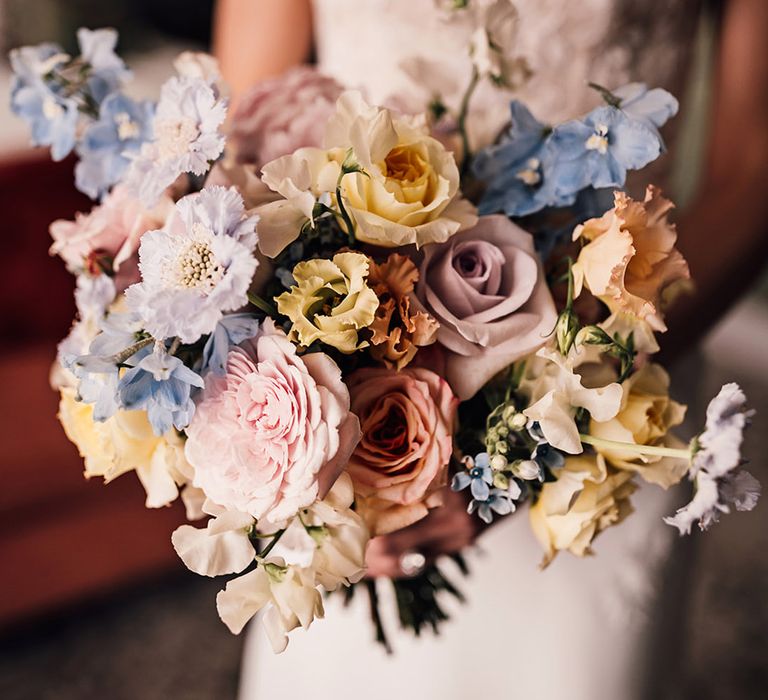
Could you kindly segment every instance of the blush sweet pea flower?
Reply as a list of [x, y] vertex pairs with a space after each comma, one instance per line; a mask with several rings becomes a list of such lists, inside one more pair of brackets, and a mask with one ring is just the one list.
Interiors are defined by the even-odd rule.
[[187, 430], [186, 455], [195, 472], [194, 483], [215, 503], [227, 509], [247, 513], [259, 520], [277, 524], [285, 521], [326, 493], [344, 466], [359, 437], [359, 421], [349, 410], [349, 394], [336, 364], [326, 354], [314, 353], [299, 357], [293, 345], [271, 321], [266, 321], [257, 337], [230, 351], [224, 377], [209, 373], [194, 417]]
[[512, 363], [542, 346], [555, 325], [557, 313], [530, 235], [503, 216], [482, 216], [474, 228], [457, 234], [444, 244], [426, 246], [416, 291], [419, 306], [430, 313], [440, 324], [437, 334], [438, 341], [446, 350], [446, 378], [460, 400], [470, 398], [495, 374]]
[[375, 536], [403, 528], [425, 517], [430, 509], [442, 504], [442, 489], [447, 483], [447, 470], [452, 451], [452, 438], [456, 416], [457, 402], [446, 382], [433, 372], [425, 369], [407, 368], [399, 372], [393, 370], [367, 368], [356, 371], [349, 378], [352, 411], [360, 418], [363, 435], [349, 461], [348, 471], [353, 479], [358, 509]]

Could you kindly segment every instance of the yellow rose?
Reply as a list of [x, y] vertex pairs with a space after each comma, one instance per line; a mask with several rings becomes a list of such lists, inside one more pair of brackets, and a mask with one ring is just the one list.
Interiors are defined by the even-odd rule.
[[354, 222], [356, 239], [364, 242], [385, 247], [443, 242], [459, 230], [473, 226], [477, 220], [475, 208], [459, 194], [460, 175], [453, 155], [438, 141], [430, 136], [423, 119], [395, 116], [385, 108], [368, 106], [358, 92], [350, 91], [338, 98], [336, 114], [330, 119], [326, 129], [325, 149], [301, 148], [291, 155], [276, 159], [263, 167], [263, 182], [286, 199], [260, 207], [260, 248], [266, 255], [273, 257], [299, 235], [298, 218], [311, 219], [314, 205], [326, 192], [331, 194], [332, 204], [339, 208], [335, 198], [336, 186], [350, 152], [354, 161], [364, 172], [350, 172], [341, 178], [342, 203]]
[[675, 246], [677, 236], [674, 225], [668, 222], [667, 215], [673, 204], [661, 196], [657, 188], [649, 186], [643, 203], [635, 201], [622, 192], [615, 192], [615, 207], [599, 218], [589, 220], [574, 230], [573, 239], [583, 238], [588, 242], [582, 249], [573, 268], [575, 291], [577, 296], [584, 285], [614, 312], [623, 312], [647, 324], [655, 331], [666, 331], [660, 308], [663, 294], [672, 283], [689, 278], [688, 264]]
[[86, 477], [103, 476], [106, 483], [128, 471], [135, 470], [147, 493], [146, 507], [160, 507], [168, 504], [178, 496], [178, 484], [186, 483], [190, 468], [184, 457], [183, 441], [173, 430], [161, 438], [155, 435], [144, 411], [118, 411], [110, 418], [103, 422], [93, 421], [93, 405], [76, 400], [74, 388], [62, 387], [58, 416], [67, 436], [77, 447], [84, 460]]
[[[617, 415], [610, 420], [602, 422], [591, 420], [589, 433], [593, 436], [601, 439], [641, 445], [672, 445], [673, 438], [667, 434], [671, 428], [682, 423], [687, 408], [669, 398], [669, 376], [660, 365], [650, 364], [643, 367], [624, 382], [621, 407]], [[594, 447], [613, 466], [639, 473], [646, 482], [658, 484], [665, 489], [679, 482], [689, 468], [688, 460], [666, 457], [642, 455], [629, 451], [598, 446]]]
[[367, 342], [359, 340], [358, 331], [369, 326], [373, 323], [379, 302], [375, 292], [366, 284], [369, 262], [367, 256], [352, 252], [343, 252], [335, 255], [332, 260], [315, 259], [298, 263], [292, 271], [297, 285], [276, 298], [278, 310], [293, 322], [289, 335], [290, 339], [306, 347], [318, 340], [348, 354], [367, 346]]
[[566, 458], [564, 467], [558, 472], [556, 481], [545, 483], [535, 504], [529, 510], [531, 528], [546, 552], [541, 566], [547, 566], [560, 550], [567, 550], [578, 556], [591, 554], [591, 543], [600, 532], [624, 519], [632, 510], [629, 497], [637, 487], [631, 481], [633, 474], [627, 471], [613, 471], [608, 468], [603, 457], [598, 454]]

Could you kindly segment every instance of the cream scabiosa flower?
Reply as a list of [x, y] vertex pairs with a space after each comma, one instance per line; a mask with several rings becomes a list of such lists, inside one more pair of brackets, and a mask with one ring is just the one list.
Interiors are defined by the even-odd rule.
[[220, 98], [212, 85], [204, 78], [183, 76], [170, 78], [163, 86], [153, 123], [154, 136], [152, 141], [145, 143], [131, 165], [125, 181], [147, 206], [153, 206], [162, 193], [184, 172], [202, 176], [223, 151], [225, 140], [219, 129], [226, 116], [226, 100]]
[[257, 218], [246, 216], [242, 200], [235, 188], [211, 187], [184, 198], [176, 204], [175, 213], [163, 229], [146, 233], [142, 238], [139, 253], [142, 281], [126, 290], [127, 307], [141, 318], [145, 330], [159, 340], [177, 336], [185, 343], [192, 343], [205, 334], [213, 332], [224, 311], [234, 311], [247, 303], [247, 292], [257, 265], [253, 252], [256, 242], [255, 226]]

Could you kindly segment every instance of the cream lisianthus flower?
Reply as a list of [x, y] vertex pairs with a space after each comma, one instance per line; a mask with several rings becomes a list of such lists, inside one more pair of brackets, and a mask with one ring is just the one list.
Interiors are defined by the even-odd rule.
[[[539, 422], [544, 437], [553, 447], [571, 454], [579, 454], [583, 450], [575, 419], [576, 409], [586, 408], [595, 420], [607, 421], [613, 418], [620, 408], [622, 396], [622, 385], [600, 376], [598, 383], [592, 384], [602, 372], [600, 367], [592, 367], [585, 361], [590, 357], [584, 348], [572, 348], [567, 358], [555, 350], [545, 347], [538, 351], [535, 358], [530, 362], [520, 388], [529, 395], [531, 405], [522, 412], [530, 419]], [[591, 381], [586, 381], [586, 373], [593, 375]]]
[[[305, 148], [266, 164], [263, 169], [263, 181], [287, 200], [260, 207], [260, 248], [266, 255], [273, 257], [299, 235], [297, 220], [311, 220], [315, 203], [328, 194], [336, 208], [343, 204], [354, 224], [356, 238], [360, 241], [384, 247], [442, 242], [461, 229], [471, 227], [477, 220], [475, 208], [460, 195], [460, 175], [453, 155], [438, 141], [430, 136], [423, 119], [397, 116], [387, 109], [368, 105], [358, 92], [348, 91], [339, 98], [335, 114], [328, 122], [325, 138], [325, 149]], [[343, 174], [351, 159], [362, 171]], [[337, 184], [343, 201], [335, 202]]]
[[175, 500], [179, 493], [179, 486], [188, 483], [191, 469], [184, 456], [184, 443], [173, 429], [161, 438], [155, 435], [144, 411], [118, 411], [104, 422], [98, 422], [93, 420], [93, 404], [77, 401], [75, 389], [64, 386], [61, 390], [59, 418], [69, 439], [75, 444], [84, 460], [86, 477], [102, 476], [108, 482], [129, 471], [135, 470], [147, 493], [146, 506], [151, 508], [164, 506]]
[[587, 241], [573, 267], [574, 282], [576, 296], [585, 285], [592, 293], [606, 303], [613, 312], [621, 311], [648, 325], [655, 331], [666, 331], [660, 307], [663, 293], [673, 283], [690, 277], [687, 263], [675, 246], [677, 236], [674, 225], [668, 222], [667, 215], [673, 204], [662, 197], [658, 188], [649, 185], [643, 202], [634, 201], [622, 192], [615, 192], [615, 207], [599, 218], [590, 220], [574, 229], [573, 238]]
[[[669, 376], [660, 365], [650, 364], [641, 368], [623, 383], [623, 394], [620, 410], [612, 419], [602, 422], [593, 419], [590, 424], [590, 435], [599, 439], [641, 445], [672, 445], [673, 437], [668, 435], [669, 429], [683, 422], [687, 408], [669, 398]], [[641, 455], [635, 452], [602, 446], [596, 443], [594, 448], [614, 467], [637, 472], [646, 481], [667, 488], [679, 482], [689, 469], [689, 460], [653, 455]]]
[[584, 556], [591, 553], [591, 543], [602, 530], [623, 520], [632, 510], [629, 497], [637, 487], [631, 481], [633, 474], [626, 471], [612, 471], [608, 467], [600, 454], [567, 458], [555, 481], [545, 483], [535, 504], [531, 506], [529, 513], [532, 530], [545, 550], [542, 566], [548, 565], [559, 551], [567, 550], [578, 556]]
[[293, 276], [298, 284], [276, 298], [278, 310], [293, 322], [288, 339], [307, 347], [317, 340], [348, 354], [367, 346], [367, 342], [359, 340], [358, 331], [367, 327], [374, 321], [379, 302], [375, 293], [366, 283], [369, 265], [368, 256], [353, 252], [343, 252], [335, 255], [332, 260], [315, 259], [299, 263], [294, 267]]

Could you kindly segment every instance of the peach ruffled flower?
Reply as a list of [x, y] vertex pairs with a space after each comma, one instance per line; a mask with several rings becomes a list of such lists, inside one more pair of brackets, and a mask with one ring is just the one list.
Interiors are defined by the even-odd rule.
[[624, 312], [648, 324], [653, 330], [662, 332], [667, 330], [660, 309], [662, 294], [672, 283], [690, 278], [687, 262], [675, 247], [677, 237], [675, 226], [668, 221], [667, 214], [674, 205], [662, 196], [658, 188], [649, 185], [643, 202], [634, 201], [622, 192], [615, 192], [615, 207], [599, 218], [589, 220], [575, 229], [573, 236], [574, 240], [581, 238], [588, 242], [583, 248], [573, 268], [576, 295], [584, 285], [596, 296], [606, 303], [613, 312]]
[[400, 370], [410, 363], [419, 348], [435, 343], [439, 323], [427, 312], [411, 309], [411, 296], [419, 276], [418, 270], [413, 262], [406, 256], [399, 254], [392, 254], [382, 263], [371, 262], [369, 272], [368, 283], [373, 289], [379, 300], [379, 305], [374, 322], [369, 327], [372, 332], [371, 345], [371, 355], [388, 367]]

